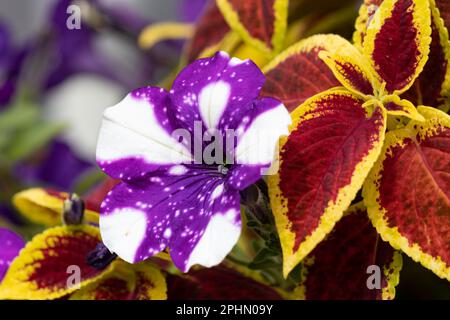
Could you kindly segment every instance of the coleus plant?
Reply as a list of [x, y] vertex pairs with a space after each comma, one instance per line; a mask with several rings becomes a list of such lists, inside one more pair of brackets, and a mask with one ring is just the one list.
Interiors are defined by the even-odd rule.
[[[210, 1], [198, 24], [197, 28], [190, 43], [188, 43], [186, 53], [188, 61], [192, 61], [198, 57], [210, 55], [219, 49], [230, 51], [230, 49], [236, 46], [240, 39], [251, 46], [255, 48], [264, 55], [271, 55], [275, 54], [281, 50], [286, 32], [287, 23], [288, 1], [284, 0], [256, 1], [239, 1], [220, 0], [216, 1]], [[256, 14], [259, 19], [254, 19]]]
[[[285, 276], [325, 238], [363, 187], [362, 195], [371, 221], [382, 238], [443, 278], [450, 279], [449, 256], [449, 222], [450, 208], [449, 193], [450, 137], [449, 116], [438, 108], [445, 109], [448, 102], [449, 87], [447, 82], [449, 73], [448, 34], [434, 1], [408, 0], [364, 1], [358, 21], [354, 45], [336, 36], [322, 35], [305, 40], [287, 50], [265, 68], [268, 80], [262, 92], [281, 99], [292, 112], [293, 123], [288, 137], [282, 140], [280, 168], [278, 175], [269, 178], [271, 201], [283, 250]], [[432, 106], [415, 106], [427, 102]]]
[[[102, 245], [98, 224], [98, 213], [92, 210], [100, 205], [96, 199], [101, 190], [97, 190], [89, 194], [84, 201], [75, 196], [53, 190], [39, 189], [30, 189], [16, 195], [14, 202], [21, 213], [30, 219], [38, 220], [48, 228], [25, 243], [16, 233], [4, 228], [0, 228], [0, 238], [6, 245], [0, 249], [0, 279], [0, 299], [62, 299], [85, 300], [134, 300], [193, 299], [205, 297], [216, 299], [282, 299], [282, 294], [270, 287], [255, 275], [243, 274], [230, 266], [223, 265], [209, 269], [198, 269], [184, 276], [167, 267], [170, 259], [167, 253], [162, 253], [150, 260], [136, 264], [130, 264], [118, 259]], [[102, 190], [111, 190], [111, 181], [102, 186]], [[221, 282], [220, 289], [215, 285]], [[249, 288], [242, 291], [242, 287]], [[57, 219], [61, 222], [55, 224]], [[79, 279], [75, 278], [78, 273]]]
[[222, 50], [242, 59], [251, 58], [258, 66], [262, 67], [289, 45], [308, 34], [313, 34], [319, 32], [330, 32], [346, 22], [352, 23], [354, 8], [356, 4], [356, 0], [342, 0], [338, 4], [330, 1], [298, 0], [266, 0], [262, 1], [254, 0], [245, 1], [223, 0], [210, 0], [200, 18], [191, 38], [186, 45], [184, 60], [191, 62], [198, 58], [212, 55], [217, 51]]
[[[241, 232], [240, 199], [239, 192], [257, 180], [271, 165], [279, 136], [287, 133], [287, 127], [291, 120], [286, 108], [276, 99], [257, 97], [265, 77], [254, 63], [229, 57], [225, 52], [218, 52], [214, 57], [197, 60], [182, 71], [169, 91], [155, 87], [146, 87], [134, 91], [120, 103], [106, 111], [100, 134], [97, 153], [98, 164], [110, 176], [121, 181], [107, 194], [100, 207], [99, 227], [96, 222], [96, 214], [90, 205], [86, 211], [94, 218], [84, 217], [84, 204], [76, 197], [67, 198], [67, 194], [48, 190], [34, 189], [17, 194], [14, 200], [15, 205], [35, 222], [54, 225], [60, 215], [59, 206], [64, 202], [63, 226], [51, 228], [33, 238], [14, 261], [0, 287], [0, 293], [3, 298], [52, 299], [70, 295], [77, 287], [67, 285], [67, 266], [80, 269], [77, 285], [84, 287], [74, 298], [103, 297], [111, 281], [118, 286], [122, 283], [121, 293], [132, 298], [144, 298], [165, 297], [164, 284], [155, 268], [152, 275], [143, 273], [147, 268], [145, 263], [127, 268], [125, 262], [136, 263], [152, 257], [170, 246], [170, 259], [181, 271], [188, 271], [195, 263], [211, 267], [220, 263], [235, 244]], [[210, 153], [214, 161], [220, 151], [219, 162], [208, 163], [205, 158], [209, 145], [202, 144], [202, 139], [215, 132], [234, 132], [230, 146], [225, 136], [213, 137], [216, 143]], [[194, 137], [193, 141], [179, 141], [171, 135], [180, 129]], [[274, 120], [273, 130], [267, 130], [267, 125]], [[198, 137], [200, 141], [200, 157], [197, 153]], [[231, 158], [231, 162], [223, 162], [222, 157]], [[114, 260], [117, 255], [123, 260]]]

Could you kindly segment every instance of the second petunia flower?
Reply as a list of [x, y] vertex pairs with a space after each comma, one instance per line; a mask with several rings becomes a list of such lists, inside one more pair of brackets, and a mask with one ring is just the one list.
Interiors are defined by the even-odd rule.
[[132, 92], [120, 103], [106, 110], [100, 131], [97, 149], [97, 161], [102, 170], [110, 176], [122, 181], [107, 195], [101, 206], [100, 227], [103, 243], [113, 252], [126, 261], [133, 263], [144, 260], [169, 247], [172, 260], [177, 267], [186, 272], [194, 263], [209, 267], [219, 264], [236, 244], [241, 231], [240, 192], [269, 172], [275, 158], [279, 137], [287, 134], [291, 118], [283, 104], [277, 100], [258, 96], [265, 79], [263, 74], [253, 62], [229, 57], [225, 52], [217, 52], [214, 57], [197, 60], [180, 72], [169, 92], [161, 88], [149, 87], [138, 89]]

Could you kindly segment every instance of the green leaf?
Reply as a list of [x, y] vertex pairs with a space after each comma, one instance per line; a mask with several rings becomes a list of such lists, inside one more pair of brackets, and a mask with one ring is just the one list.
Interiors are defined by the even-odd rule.
[[5, 111], [1, 113], [0, 120], [0, 131], [2, 135], [6, 132], [23, 128], [33, 123], [37, 120], [39, 112], [38, 108], [34, 105], [30, 104], [18, 104], [14, 105]]
[[253, 260], [249, 265], [249, 268], [252, 269], [258, 270], [276, 267], [280, 264], [280, 260], [279, 260], [276, 255], [275, 257], [273, 251], [270, 250], [266, 248], [263, 248], [263, 249], [259, 251]]

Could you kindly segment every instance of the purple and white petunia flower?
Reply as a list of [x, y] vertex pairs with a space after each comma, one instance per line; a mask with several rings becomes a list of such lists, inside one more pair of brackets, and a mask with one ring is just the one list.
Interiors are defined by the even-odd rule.
[[10, 265], [15, 258], [19, 253], [22, 248], [24, 247], [25, 243], [21, 237], [12, 231], [5, 228], [0, 228], [0, 241], [1, 245], [0, 246], [0, 282], [2, 281]]
[[126, 261], [133, 263], [146, 259], [169, 247], [173, 262], [180, 270], [187, 271], [194, 263], [209, 267], [219, 264], [236, 244], [241, 232], [240, 192], [261, 178], [271, 166], [276, 154], [279, 137], [288, 134], [288, 127], [291, 122], [290, 115], [282, 103], [272, 98], [258, 97], [265, 78], [254, 62], [229, 57], [225, 52], [218, 52], [212, 57], [198, 60], [183, 69], [174, 82], [170, 92], [156, 87], [141, 88], [132, 92], [118, 104], [105, 111], [97, 147], [97, 161], [102, 170], [112, 177], [122, 181], [107, 196], [101, 205], [100, 228], [104, 244], [113, 252]]

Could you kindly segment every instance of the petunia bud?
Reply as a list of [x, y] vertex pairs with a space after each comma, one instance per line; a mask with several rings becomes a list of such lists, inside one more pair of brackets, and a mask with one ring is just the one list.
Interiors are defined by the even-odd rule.
[[102, 242], [97, 244], [95, 249], [92, 251], [86, 256], [86, 260], [87, 264], [99, 270], [101, 270], [107, 267], [117, 256], [115, 253], [111, 253], [107, 247], [106, 247]]
[[82, 223], [84, 216], [84, 212], [85, 206], [83, 201], [77, 194], [72, 194], [69, 199], [64, 201], [63, 210], [63, 220], [64, 224], [69, 225], [78, 225]]

